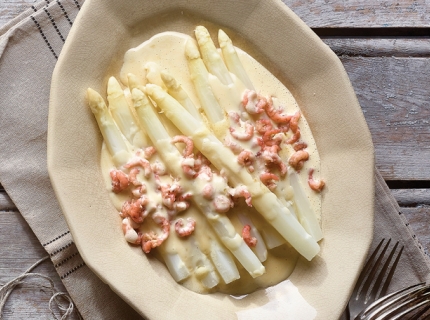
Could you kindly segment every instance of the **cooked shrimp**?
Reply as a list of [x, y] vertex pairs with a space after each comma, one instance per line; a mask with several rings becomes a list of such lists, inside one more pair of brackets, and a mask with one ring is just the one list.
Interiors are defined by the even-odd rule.
[[297, 142], [300, 139], [301, 135], [300, 130], [298, 127], [296, 131], [291, 138], [286, 141], [287, 144], [293, 144]]
[[245, 90], [245, 91], [242, 97], [242, 104], [246, 111], [250, 114], [258, 114], [263, 112], [264, 110], [264, 106], [267, 102], [265, 98], [260, 96], [253, 90]]
[[255, 124], [255, 128], [257, 132], [263, 135], [266, 131], [274, 129], [273, 128], [273, 126], [271, 120], [267, 119], [258, 119]]
[[303, 150], [303, 149], [307, 148], [307, 144], [304, 142], [297, 142], [293, 144], [293, 147], [295, 151]]
[[208, 200], [212, 200], [214, 196], [214, 189], [211, 183], [207, 183], [203, 188], [202, 193], [203, 198], [207, 199]]
[[159, 235], [152, 231], [144, 234], [142, 236], [142, 249], [145, 253], [149, 253], [152, 249], [159, 246], [166, 240], [170, 233], [170, 224], [169, 220], [163, 217], [159, 216], [160, 217], [154, 217], [155, 222], [160, 225], [162, 230], [161, 234]]
[[180, 142], [185, 144], [185, 148], [183, 153], [183, 157], [186, 158], [188, 158], [192, 156], [193, 155], [193, 151], [194, 145], [192, 139], [191, 139], [188, 137], [182, 135], [178, 135], [174, 137], [173, 136], [171, 143], [176, 144], [174, 143]]
[[135, 156], [128, 162], [123, 166], [128, 169], [138, 166], [144, 168], [144, 175], [147, 179], [149, 177], [152, 172], [151, 166], [148, 160], [145, 159], [137, 156]]
[[251, 230], [251, 226], [247, 224], [247, 225], [244, 226], [242, 230], [242, 237], [246, 244], [250, 247], [255, 247], [257, 244], [257, 239], [254, 237], [252, 237], [250, 232]]
[[126, 241], [133, 244], [141, 244], [142, 236], [141, 232], [137, 232], [135, 229], [138, 227], [133, 225], [133, 221], [128, 217], [127, 217], [123, 219], [122, 224], [122, 230], [124, 234]]
[[266, 185], [269, 189], [273, 191], [276, 187], [277, 186], [275, 182], [275, 181], [279, 181], [279, 177], [276, 175], [272, 173], [268, 172], [264, 172], [260, 175], [260, 179], [262, 183]]
[[144, 149], [144, 157], [149, 160], [156, 152], [156, 151], [155, 147], [151, 146]]
[[296, 132], [298, 128], [298, 123], [301, 116], [301, 115], [300, 111], [298, 111], [291, 117], [290, 124], [290, 128], [293, 133], [297, 133]]
[[110, 175], [112, 182], [112, 191], [115, 193], [119, 193], [128, 188], [130, 181], [128, 175], [123, 172], [123, 171], [115, 169], [110, 170]]
[[264, 149], [264, 150], [261, 154], [262, 159], [264, 160], [266, 165], [277, 165], [279, 168], [280, 173], [283, 177], [287, 172], [287, 168], [286, 164], [282, 161], [281, 157], [279, 156], [277, 152], [279, 151], [279, 146], [275, 145], [276, 146], [269, 147]]
[[297, 171], [301, 170], [302, 166], [303, 167], [305, 160], [306, 162], [309, 158], [309, 154], [308, 152], [303, 150], [300, 150], [292, 154], [288, 161], [290, 165], [291, 166]]
[[177, 234], [181, 237], [185, 237], [188, 236], [192, 234], [195, 228], [196, 222], [195, 220], [189, 217], [189, 218], [186, 219], [187, 223], [188, 224], [184, 224], [184, 219], [181, 218], [176, 221], [175, 226], [175, 230]]
[[252, 207], [252, 200], [251, 195], [249, 191], [246, 187], [246, 186], [241, 185], [234, 188], [229, 188], [228, 192], [233, 198], [241, 197], [245, 198], [245, 201], [248, 206]]
[[234, 154], [238, 154], [244, 149], [238, 143], [230, 140], [231, 139], [226, 138], [224, 141], [224, 145], [228, 147], [232, 150]]
[[221, 213], [225, 213], [234, 205], [230, 198], [224, 195], [217, 195], [213, 201], [213, 204], [216, 212]]
[[238, 156], [237, 158], [237, 162], [241, 165], [248, 168], [249, 171], [252, 172], [254, 171], [254, 166], [253, 168], [252, 164], [255, 159], [255, 158], [254, 154], [251, 151], [247, 150], [243, 150]]
[[196, 172], [193, 167], [194, 167], [194, 156], [193, 149], [194, 147], [192, 139], [189, 138], [185, 136], [181, 136], [179, 135], [174, 137], [173, 137], [171, 142], [173, 143], [173, 144], [178, 142], [185, 143], [185, 148], [183, 152], [183, 155], [184, 159], [182, 162], [182, 168], [185, 174], [190, 178], [194, 178], [196, 174]]
[[142, 182], [137, 179], [137, 175], [139, 174], [140, 170], [137, 168], [135, 167], [131, 169], [129, 173], [129, 180], [134, 186], [138, 186], [142, 185]]
[[273, 105], [273, 104], [271, 97], [265, 105], [265, 110], [267, 115], [270, 119], [276, 123], [289, 123], [292, 117], [291, 115], [284, 115], [280, 113], [280, 111], [275, 109]]
[[280, 132], [281, 134], [281, 129], [270, 129], [272, 130], [267, 130], [264, 134], [262, 139], [263, 139], [264, 144], [267, 146], [280, 145], [282, 141], [282, 135], [278, 135]]
[[321, 192], [325, 185], [325, 182], [322, 180], [314, 180], [313, 176], [314, 170], [315, 169], [310, 169], [308, 173], [308, 184], [312, 190], [316, 191], [317, 192]]
[[153, 173], [158, 175], [160, 176], [165, 175], [167, 171], [166, 170], [166, 166], [161, 162], [157, 160], [151, 166]]
[[122, 218], [130, 217], [134, 222], [139, 223], [143, 223], [144, 219], [147, 215], [149, 211], [145, 211], [145, 206], [149, 203], [149, 199], [145, 196], [143, 196], [138, 199], [133, 199], [129, 201], [124, 202], [120, 214]]
[[246, 141], [250, 140], [253, 136], [254, 132], [254, 126], [248, 121], [247, 120], [244, 124], [245, 126], [245, 130], [241, 132], [237, 131], [236, 130], [235, 128], [231, 127], [229, 128], [231, 136], [238, 140], [242, 141]]

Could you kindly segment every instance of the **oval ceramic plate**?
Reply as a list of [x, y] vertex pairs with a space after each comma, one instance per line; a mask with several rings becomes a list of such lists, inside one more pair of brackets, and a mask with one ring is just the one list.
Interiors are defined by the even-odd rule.
[[320, 254], [311, 262], [300, 259], [290, 279], [309, 304], [317, 310], [317, 319], [335, 319], [340, 315], [346, 303], [371, 242], [373, 226], [374, 182], [373, 149], [370, 134], [345, 70], [336, 55], [289, 9], [279, 1], [211, 1], [87, 0], [74, 24], [60, 57], [53, 76], [49, 120], [48, 151], [48, 163], [51, 180], [77, 246], [84, 260], [93, 271], [137, 311], [151, 319], [204, 319], [235, 319], [237, 311], [264, 306], [269, 300], [260, 290], [239, 301], [223, 294], [200, 295], [190, 291], [175, 283], [163, 265], [154, 259], [148, 259], [139, 248], [131, 247], [124, 241], [118, 216], [108, 197], [100, 170], [100, 154], [102, 139], [94, 118], [85, 101], [85, 92], [88, 86], [104, 93], [108, 76], [118, 75], [124, 53], [160, 31], [177, 31], [192, 35], [195, 25], [202, 24], [213, 30], [218, 26], [229, 32], [236, 45], [246, 50], [283, 82], [293, 93], [310, 125], [321, 157], [321, 173], [328, 185], [323, 193], [322, 214], [323, 239]]

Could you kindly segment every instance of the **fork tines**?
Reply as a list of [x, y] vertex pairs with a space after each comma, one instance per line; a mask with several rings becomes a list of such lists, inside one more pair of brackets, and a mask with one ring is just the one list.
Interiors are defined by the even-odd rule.
[[426, 285], [425, 283], [420, 283], [400, 290], [386, 296], [378, 300], [373, 303], [356, 317], [355, 319], [364, 319], [369, 320], [376, 319], [380, 320], [384, 319], [388, 319], [392, 320], [401, 319], [417, 320], [427, 312], [430, 308], [430, 285]]
[[394, 273], [403, 250], [403, 245], [391, 265], [391, 262], [399, 245], [398, 241], [391, 250], [387, 258], [384, 263], [384, 257], [390, 243], [391, 239], [388, 240], [381, 252], [379, 252], [384, 243], [385, 239], [382, 239], [364, 267], [357, 282], [348, 305], [350, 319], [355, 319], [356, 316], [371, 303], [380, 297], [385, 295]]

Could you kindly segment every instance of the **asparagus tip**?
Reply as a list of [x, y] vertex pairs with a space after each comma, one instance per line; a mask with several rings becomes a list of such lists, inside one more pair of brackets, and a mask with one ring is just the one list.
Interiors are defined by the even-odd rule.
[[223, 47], [228, 44], [231, 44], [232, 42], [231, 40], [225, 32], [221, 29], [219, 29], [218, 36], [218, 40], [220, 47]]
[[196, 45], [193, 40], [188, 40], [185, 45], [185, 54], [187, 58], [187, 59], [191, 60], [200, 58], [200, 54], [198, 49]]

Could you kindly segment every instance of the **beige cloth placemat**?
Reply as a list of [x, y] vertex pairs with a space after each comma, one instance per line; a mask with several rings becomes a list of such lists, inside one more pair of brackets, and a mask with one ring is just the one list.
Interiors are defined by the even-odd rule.
[[[40, 1], [0, 30], [0, 181], [50, 256], [57, 271], [83, 317], [87, 319], [137, 319], [142, 318], [123, 301], [89, 270], [78, 253], [51, 186], [46, 166], [46, 149], [47, 123], [51, 75], [68, 33], [84, 0], [58, 0], [56, 1]], [[397, 239], [406, 247], [389, 291], [395, 290], [408, 284], [430, 280], [430, 262], [400, 213], [399, 208], [379, 173], [376, 173], [375, 229], [372, 250], [382, 237]]]

